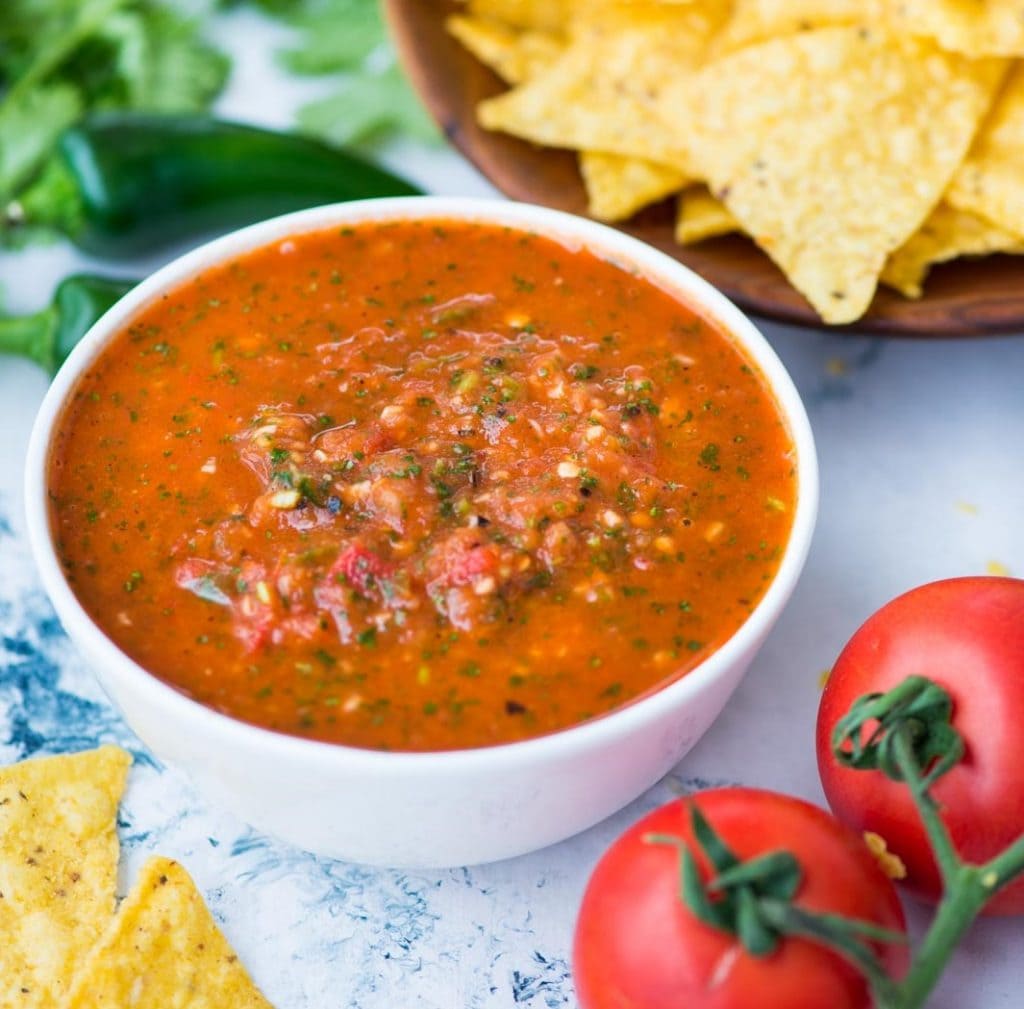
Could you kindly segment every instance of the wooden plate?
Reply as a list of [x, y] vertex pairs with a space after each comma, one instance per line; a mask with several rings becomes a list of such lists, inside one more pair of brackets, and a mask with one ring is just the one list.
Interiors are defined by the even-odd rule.
[[[400, 57], [416, 89], [450, 140], [494, 185], [511, 198], [585, 215], [586, 199], [573, 152], [538, 147], [505, 134], [486, 131], [477, 125], [474, 110], [480, 100], [505, 90], [506, 86], [444, 30], [445, 17], [460, 7], [456, 0], [383, 0]], [[881, 288], [868, 314], [846, 331], [929, 337], [1024, 332], [1024, 257], [994, 256], [979, 260], [964, 260], [936, 267], [929, 276], [923, 300], [911, 301]], [[687, 265], [753, 314], [788, 323], [819, 328], [823, 325], [806, 301], [790, 286], [776, 266], [745, 237], [728, 236], [684, 248], [673, 241], [673, 200], [647, 208], [620, 229], [662, 250]]]

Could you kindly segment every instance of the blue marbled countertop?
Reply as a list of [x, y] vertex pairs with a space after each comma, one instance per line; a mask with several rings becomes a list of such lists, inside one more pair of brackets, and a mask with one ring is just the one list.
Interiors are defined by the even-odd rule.
[[[496, 865], [440, 872], [387, 871], [320, 859], [261, 836], [206, 801], [177, 770], [157, 765], [128, 731], [61, 630], [36, 578], [23, 531], [21, 473], [32, 417], [45, 389], [45, 378], [23, 363], [0, 360], [0, 660], [0, 762], [116, 741], [137, 756], [120, 823], [125, 885], [147, 855], [158, 852], [182, 859], [202, 887], [215, 915], [277, 1009], [552, 1009], [575, 1006], [568, 963], [574, 913], [589, 871], [605, 847], [634, 819], [669, 797], [710, 783], [742, 782], [822, 800], [812, 752], [818, 681], [850, 634], [871, 611], [903, 590], [931, 579], [1003, 567], [1024, 576], [1024, 339], [947, 342], [890, 342], [767, 326], [767, 333], [795, 379], [809, 409], [822, 465], [822, 513], [807, 569], [791, 603], [731, 704], [707, 736], [666, 780], [609, 821], [551, 849]], [[932, 1003], [935, 1009], [1006, 1009], [1021, 1006], [1024, 987], [1024, 921], [982, 921], [969, 935]], [[224, 113], [282, 126], [311, 88], [278, 77], [267, 57], [275, 33], [254, 17], [235, 14], [221, 27], [239, 67], [221, 107]], [[29, 311], [44, 303], [59, 276], [87, 262], [62, 245], [0, 257], [0, 277], [8, 309]], [[454, 153], [403, 147], [386, 153], [433, 192], [494, 194]], [[160, 263], [115, 264], [136, 273]]]

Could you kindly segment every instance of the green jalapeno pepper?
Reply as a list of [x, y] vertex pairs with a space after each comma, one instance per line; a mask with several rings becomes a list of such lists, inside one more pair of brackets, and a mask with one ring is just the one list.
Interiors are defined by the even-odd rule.
[[34, 361], [50, 373], [54, 374], [84, 335], [99, 318], [135, 285], [136, 281], [80, 274], [67, 277], [57, 287], [50, 305], [36, 313], [24, 316], [0, 318], [0, 353], [14, 354]]
[[57, 153], [38, 178], [7, 210], [8, 224], [21, 221], [52, 226], [64, 232], [81, 249], [97, 256], [124, 257], [192, 236], [228, 230], [272, 216], [317, 205], [375, 197], [419, 194], [413, 185], [348, 152], [305, 137], [197, 116], [118, 113], [90, 117], [67, 129], [59, 139]]

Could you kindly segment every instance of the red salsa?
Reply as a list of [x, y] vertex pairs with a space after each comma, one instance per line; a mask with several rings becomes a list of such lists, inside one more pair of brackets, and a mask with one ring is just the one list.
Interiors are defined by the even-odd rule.
[[79, 600], [111, 638], [146, 669], [200, 702], [240, 719], [290, 734], [372, 748], [428, 751], [496, 744], [549, 732], [601, 715], [685, 673], [735, 633], [774, 577], [790, 531], [797, 489], [792, 441], [764, 378], [721, 329], [659, 286], [595, 255], [528, 232], [462, 221], [372, 223], [297, 236], [208, 270], [148, 307], [107, 347], [77, 386], [60, 426], [49, 466], [52, 520], [64, 569]]

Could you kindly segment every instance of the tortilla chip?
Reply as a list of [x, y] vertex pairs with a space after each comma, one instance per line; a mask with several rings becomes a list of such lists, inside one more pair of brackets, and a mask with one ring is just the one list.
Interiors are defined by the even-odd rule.
[[931, 41], [900, 39], [878, 30], [858, 26], [819, 29], [748, 47], [709, 64], [676, 93], [669, 88], [662, 94], [666, 116], [674, 116], [675, 132], [689, 144], [696, 175], [707, 179], [743, 228], [769, 254], [827, 323], [849, 323], [867, 311], [888, 255], [914, 233], [936, 205], [967, 150], [1002, 75], [1002, 61], [973, 61], [940, 51]]
[[712, 36], [724, 19], [727, 4], [718, 0], [705, 4], [618, 4], [575, 19], [570, 47], [550, 69], [506, 94], [484, 101], [477, 107], [478, 120], [485, 128], [504, 131], [543, 145], [621, 154], [672, 165], [685, 172], [689, 155], [685, 140], [671, 137], [658, 110], [658, 97], [670, 83], [686, 79], [702, 64]]
[[67, 990], [75, 967], [102, 933], [114, 913], [119, 846], [116, 831], [117, 810], [132, 757], [115, 746], [74, 754], [34, 759], [0, 769], [0, 1007], [52, 1009]]
[[983, 125], [967, 158], [955, 175], [946, 197], [953, 206], [983, 217], [995, 225], [1024, 237], [1024, 68], [1017, 66], [1012, 71], [989, 116]]
[[931, 36], [946, 50], [974, 57], [991, 56], [1024, 56], [1024, 9], [1018, 0], [889, 0], [886, 6], [889, 23], [898, 31]]
[[[502, 22], [513, 27], [546, 31], [560, 31], [574, 17], [583, 12], [617, 4], [621, 6], [633, 4], [640, 6], [650, 6], [658, 0], [468, 0], [467, 7], [471, 14]], [[696, 0], [659, 0], [666, 6], [691, 3]]]
[[865, 16], [866, 0], [735, 0], [733, 13], [715, 44], [716, 51], [727, 52], [750, 44], [818, 28], [862, 22]]
[[739, 225], [725, 204], [712, 195], [705, 185], [698, 185], [686, 190], [679, 198], [675, 232], [676, 241], [683, 245], [693, 244], [709, 238], [716, 237], [740, 230]]
[[[600, 151], [582, 151], [580, 155], [581, 174], [588, 191], [590, 215], [602, 220], [615, 221], [627, 219], [643, 207], [677, 191], [686, 183], [686, 177], [674, 168], [647, 160]], [[509, 83], [515, 84], [532, 79], [552, 65], [565, 49], [565, 43], [554, 33], [534, 31], [517, 31], [497, 22], [455, 15], [447, 20], [448, 30], [478, 58]], [[585, 12], [582, 16], [585, 30], [588, 19]], [[591, 3], [590, 10], [600, 5]]]
[[[612, 153], [583, 151], [580, 155], [580, 167], [590, 200], [589, 212], [599, 219], [613, 221], [627, 219], [639, 209], [681, 188], [685, 182], [684, 177], [672, 168], [641, 159], [634, 159]], [[446, 22], [448, 30], [477, 58], [508, 83], [517, 84], [535, 77], [553, 64], [565, 49], [565, 43], [558, 35], [537, 31], [518, 31], [497, 22], [463, 16], [452, 16]]]
[[134, 887], [75, 977], [62, 1009], [211, 1009], [273, 1009], [260, 992], [217, 926], [188, 873], [175, 861], [158, 856], [147, 861]]
[[513, 27], [546, 31], [560, 31], [568, 21], [576, 4], [576, 0], [469, 0], [466, 7], [472, 15], [502, 22]]
[[509, 84], [517, 84], [530, 79], [553, 64], [565, 49], [565, 43], [556, 34], [540, 31], [517, 31], [497, 22], [465, 16], [451, 16], [446, 21], [447, 30], [456, 38], [478, 59]]
[[1024, 253], [1024, 243], [1021, 238], [971, 213], [954, 208], [946, 203], [941, 203], [918, 232], [890, 256], [881, 276], [882, 283], [895, 289], [909, 299], [921, 298], [923, 283], [932, 265], [963, 256], [980, 256], [998, 252]]
[[588, 213], [597, 219], [611, 222], [625, 220], [642, 208], [682, 189], [688, 180], [684, 174], [670, 166], [649, 161], [605, 152], [583, 151], [579, 158], [580, 170], [588, 195]]

